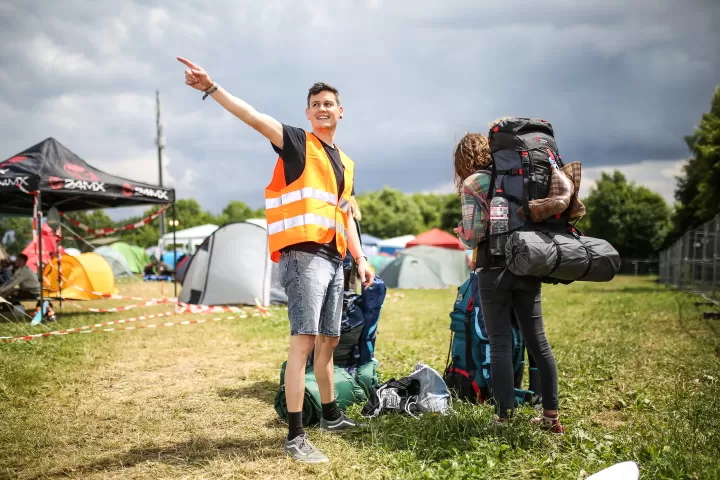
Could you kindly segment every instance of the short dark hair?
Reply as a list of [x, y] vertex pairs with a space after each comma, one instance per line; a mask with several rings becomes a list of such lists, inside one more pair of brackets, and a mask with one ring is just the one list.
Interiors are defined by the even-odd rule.
[[24, 263], [27, 263], [28, 259], [28, 256], [22, 253], [21, 253], [17, 255], [16, 258], [17, 259], [23, 260]]
[[309, 107], [311, 97], [320, 93], [324, 91], [328, 91], [334, 94], [339, 107], [340, 103], [339, 93], [337, 89], [331, 85], [323, 82], [316, 82], [309, 90], [307, 98], [307, 103]]

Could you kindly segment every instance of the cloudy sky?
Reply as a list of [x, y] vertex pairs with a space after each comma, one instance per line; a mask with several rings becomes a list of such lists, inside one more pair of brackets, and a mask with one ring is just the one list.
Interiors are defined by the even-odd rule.
[[[266, 139], [184, 84], [183, 67], [174, 57], [181, 54], [205, 68], [220, 85], [281, 122], [306, 127], [304, 111], [307, 89], [317, 80], [337, 85], [346, 111], [335, 140], [357, 163], [356, 190], [361, 192], [389, 186], [407, 192], [450, 191], [452, 183], [451, 155], [454, 144], [467, 130], [485, 132], [489, 121], [501, 115], [540, 116], [552, 122], [564, 160], [583, 161], [584, 194], [602, 171], [617, 168], [671, 200], [675, 179], [688, 152], [682, 137], [690, 133], [709, 106], [714, 87], [720, 80], [720, 2], [663, 0], [586, 2], [563, 0], [536, 2], [520, 0], [510, 2], [395, 0], [134, 1], [99, 2], [92, 0], [0, 0], [0, 157], [7, 158], [51, 136], [100, 169], [137, 180], [157, 183], [157, 156], [155, 148], [155, 90], [160, 91], [167, 146], [164, 153], [166, 184], [174, 185], [180, 198], [195, 197], [205, 208], [217, 213], [233, 198], [259, 208], [276, 159]], [[112, 216], [120, 219], [129, 212], [117, 211]]]

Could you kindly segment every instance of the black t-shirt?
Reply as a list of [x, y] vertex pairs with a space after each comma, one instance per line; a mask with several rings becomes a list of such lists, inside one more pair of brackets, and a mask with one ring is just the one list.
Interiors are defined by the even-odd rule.
[[[283, 124], [283, 150], [272, 144], [274, 151], [283, 159], [286, 186], [298, 179], [303, 173], [306, 160], [306, 132], [302, 129]], [[305, 242], [293, 245], [282, 250], [297, 250], [316, 254], [328, 259], [340, 261], [341, 257], [337, 250], [335, 238], [329, 244], [321, 244], [314, 242]], [[344, 188], [344, 167], [337, 149], [327, 144], [318, 138], [330, 160], [336, 180], [340, 197]], [[355, 195], [354, 184], [351, 195]]]

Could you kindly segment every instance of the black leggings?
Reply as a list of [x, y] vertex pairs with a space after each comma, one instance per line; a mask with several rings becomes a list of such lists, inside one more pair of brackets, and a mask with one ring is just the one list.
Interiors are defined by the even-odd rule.
[[493, 386], [493, 395], [495, 399], [499, 416], [504, 417], [514, 410], [514, 378], [511, 352], [512, 343], [511, 317], [513, 309], [529, 352], [537, 365], [544, 410], [558, 410], [558, 384], [557, 370], [553, 354], [544, 332], [541, 302], [541, 283], [538, 279], [526, 277], [518, 277], [506, 270], [497, 285], [494, 284], [503, 270], [483, 268], [478, 275], [482, 310], [490, 344], [491, 371]]

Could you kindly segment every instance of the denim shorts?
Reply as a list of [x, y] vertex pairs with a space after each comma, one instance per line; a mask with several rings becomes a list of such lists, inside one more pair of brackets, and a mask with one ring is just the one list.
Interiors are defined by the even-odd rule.
[[288, 299], [288, 315], [290, 323], [291, 335], [323, 335], [331, 337], [339, 337], [343, 303], [344, 274], [341, 262], [334, 262], [311, 253], [293, 250], [282, 253], [278, 263], [281, 284], [285, 289]]

